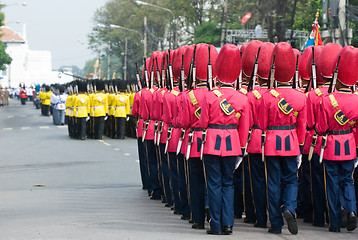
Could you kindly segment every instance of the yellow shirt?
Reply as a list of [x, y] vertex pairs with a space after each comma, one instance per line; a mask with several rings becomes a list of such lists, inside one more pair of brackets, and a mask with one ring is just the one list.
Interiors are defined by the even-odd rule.
[[115, 107], [115, 111], [114, 116], [117, 117], [127, 117], [127, 115], [131, 113], [130, 112], [129, 98], [126, 94], [122, 93], [120, 93], [115, 97], [113, 105]]
[[70, 116], [72, 110], [73, 104], [73, 95], [68, 95], [66, 101], [66, 111], [65, 115], [68, 116]]
[[78, 118], [84, 118], [88, 116], [90, 109], [90, 101], [89, 97], [85, 94], [80, 94], [74, 97], [74, 105], [73, 103], [74, 109], [74, 116]]
[[50, 105], [51, 103], [51, 97], [52, 91], [50, 91], [42, 93], [42, 104], [45, 105]]
[[107, 94], [103, 93], [100, 92], [100, 93], [93, 94], [90, 100], [91, 104], [91, 109], [93, 118], [94, 117], [99, 117], [106, 116], [106, 115], [108, 112], [108, 99]]
[[111, 116], [115, 115], [114, 114], [115, 109], [113, 105], [116, 95], [115, 93], [111, 93], [113, 94], [109, 94], [108, 99], [109, 111], [109, 115]]

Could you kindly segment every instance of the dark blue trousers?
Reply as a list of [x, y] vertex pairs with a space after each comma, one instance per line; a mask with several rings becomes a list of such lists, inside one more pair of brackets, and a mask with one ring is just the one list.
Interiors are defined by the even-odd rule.
[[139, 138], [137, 138], [138, 149], [138, 153], [140, 166], [140, 172], [141, 176], [142, 184], [143, 189], [148, 189], [148, 169], [147, 162], [146, 149], [141, 137]]
[[312, 191], [313, 213], [313, 223], [316, 225], [321, 225], [325, 224], [325, 216], [324, 218], [326, 207], [326, 203], [325, 188], [323, 164], [319, 164], [319, 154], [314, 153], [312, 158], [311, 161], [311, 169], [312, 175], [311, 173], [312, 181]]
[[354, 160], [342, 161], [332, 161], [324, 159], [324, 168], [326, 188], [326, 193], [328, 204], [330, 223], [330, 228], [340, 228], [341, 224], [341, 204], [340, 195], [342, 195], [344, 200], [347, 213], [352, 211], [356, 213], [356, 205], [355, 192], [353, 182], [353, 178], [352, 174], [354, 169]]
[[175, 152], [168, 152], [170, 168], [170, 180], [173, 197], [174, 203], [174, 207], [177, 212], [181, 212], [180, 205], [179, 187], [178, 184], [178, 163], [177, 156]]
[[355, 188], [356, 204], [356, 209], [358, 209], [358, 171], [356, 167], [354, 174], [354, 184]]
[[266, 156], [267, 180], [268, 195], [269, 209], [269, 217], [271, 224], [271, 229], [276, 230], [281, 230], [283, 225], [282, 211], [289, 210], [294, 216], [297, 205], [298, 182], [297, 175], [297, 156]]
[[309, 160], [308, 159], [308, 155], [304, 154], [302, 156], [302, 162], [300, 170], [301, 171], [299, 185], [300, 183], [299, 189], [300, 193], [301, 207], [300, 211], [304, 220], [311, 222], [313, 217], [312, 195], [311, 194], [311, 164]]
[[235, 171], [233, 175], [234, 193], [234, 215], [238, 218], [242, 218], [242, 214], [244, 210], [243, 195], [243, 184], [242, 167], [242, 163]]
[[172, 192], [172, 191], [170, 187], [170, 171], [168, 155], [164, 153], [165, 149], [165, 144], [160, 143], [159, 147], [160, 151], [161, 158], [162, 174], [164, 190], [165, 197], [167, 201], [171, 206], [173, 205]]
[[188, 201], [188, 183], [187, 168], [183, 154], [179, 154], [177, 157], [178, 161], [178, 184], [180, 200], [180, 211], [184, 217], [190, 217], [190, 207]]
[[160, 147], [155, 144], [154, 144], [155, 146], [157, 162], [158, 174], [159, 183], [161, 195], [162, 200], [165, 202], [166, 202], [164, 186], [163, 172], [162, 165], [162, 160], [161, 156]]
[[243, 163], [244, 183], [244, 200], [245, 214], [247, 219], [251, 222], [255, 222], [256, 220], [254, 203], [253, 202], [253, 198], [251, 184], [251, 172], [249, 160], [247, 156], [243, 158]]
[[150, 186], [151, 194], [153, 198], [160, 199], [161, 195], [160, 184], [159, 186], [158, 167], [158, 162], [156, 154], [156, 148], [154, 144], [154, 140], [146, 140], [147, 152], [147, 156], [149, 168], [149, 182]]
[[200, 158], [189, 158], [188, 163], [189, 163], [190, 197], [190, 204], [192, 211], [192, 218], [193, 222], [200, 223], [204, 223], [205, 219], [205, 181], [204, 174], [203, 163]]
[[207, 181], [209, 206], [211, 218], [210, 225], [211, 230], [217, 232], [221, 232], [223, 226], [233, 226], [234, 222], [234, 194], [233, 177], [233, 173], [235, 169], [236, 156], [224, 157], [212, 155], [205, 155], [204, 158], [205, 168]]
[[267, 226], [267, 216], [266, 212], [267, 206], [266, 185], [265, 170], [265, 165], [262, 161], [262, 154], [255, 154], [249, 153], [249, 160], [251, 172], [252, 190], [255, 209], [256, 219], [258, 225], [263, 226]]

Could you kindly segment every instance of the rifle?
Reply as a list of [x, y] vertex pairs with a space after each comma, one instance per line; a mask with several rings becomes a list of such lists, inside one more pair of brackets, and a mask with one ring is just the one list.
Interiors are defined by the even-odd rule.
[[240, 70], [240, 74], [238, 80], [237, 78], [237, 83], [236, 90], [237, 90], [241, 89], [242, 85], [242, 70]]
[[295, 89], [299, 88], [299, 83], [298, 70], [299, 72], [298, 67], [298, 61], [299, 57], [297, 54], [296, 65], [296, 69], [293, 81], [293, 89]]
[[207, 84], [209, 91], [211, 91], [213, 87], [213, 81], [212, 70], [212, 66], [210, 54], [210, 46], [208, 47], [209, 55], [209, 59], [207, 69]]
[[161, 86], [162, 81], [161, 80], [161, 74], [159, 68], [159, 66], [158, 61], [156, 56], [155, 60], [156, 62], [157, 68], [156, 72], [157, 76], [158, 87], [161, 88], [164, 86]]
[[162, 88], [164, 88], [166, 84], [165, 83], [166, 79], [166, 75], [165, 72], [166, 74], [165, 65], [165, 53], [163, 56], [162, 66], [161, 75], [162, 75], [161, 79], [162, 83], [161, 82]]
[[[330, 86], [328, 90], [328, 94], [330, 94], [334, 92], [335, 87], [338, 75], [338, 68], [341, 56], [342, 55], [339, 55], [334, 72], [332, 82], [331, 80]], [[325, 134], [322, 138], [322, 142], [320, 154], [319, 162], [322, 163], [324, 153], [326, 145], [327, 145], [327, 134]]]
[[153, 88], [154, 86], [154, 58], [153, 60], [152, 67], [151, 67], [150, 82], [150, 88]]
[[248, 86], [247, 91], [249, 92], [253, 90], [255, 86], [257, 74], [258, 66], [258, 59], [261, 48], [260, 46], [257, 53], [257, 54], [255, 58], [254, 68], [253, 69], [250, 80]]
[[276, 54], [274, 54], [273, 57], [273, 61], [271, 67], [269, 76], [268, 81], [268, 89], [272, 89], [274, 88], [275, 76], [274, 78], [275, 72], [275, 60]]
[[313, 58], [312, 67], [312, 75], [310, 81], [305, 90], [305, 93], [309, 92], [311, 89], [315, 89], [317, 87], [316, 84], [316, 67], [314, 53], [314, 47], [312, 47], [312, 60]]
[[146, 64], [146, 60], [144, 57], [144, 71], [145, 79], [146, 87], [150, 88], [149, 84], [148, 73]]
[[137, 63], [135, 63], [136, 67], [136, 78], [138, 86], [141, 91], [142, 87], [142, 86], [140, 77], [138, 69], [138, 67]]
[[179, 87], [181, 92], [185, 91], [185, 79], [184, 64], [184, 54], [182, 54], [181, 68], [180, 77], [180, 83]]
[[[187, 78], [187, 86], [189, 90], [192, 89], [193, 83], [193, 79], [197, 78], [196, 77], [196, 71], [195, 60], [196, 50], [196, 46], [195, 44], [194, 51], [192, 61], [191, 60], [189, 71]], [[195, 83], [195, 80], [194, 81]]]
[[170, 90], [173, 90], [174, 86], [173, 71], [173, 69], [170, 57], [170, 50], [168, 50], [168, 70], [170, 85]]

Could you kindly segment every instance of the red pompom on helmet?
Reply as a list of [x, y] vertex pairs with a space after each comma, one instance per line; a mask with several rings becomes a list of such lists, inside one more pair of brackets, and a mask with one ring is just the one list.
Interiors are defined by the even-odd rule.
[[191, 46], [187, 46], [185, 50], [184, 57], [184, 73], [186, 79], [189, 73], [190, 66], [193, 56], [195, 45], [189, 45]]
[[240, 55], [242, 59], [243, 54], [247, 48], [249, 43], [245, 43], [241, 46], [240, 51]]
[[274, 44], [269, 42], [266, 42], [261, 45], [261, 47], [260, 54], [258, 60], [258, 70], [257, 75], [262, 79], [263, 79], [267, 80], [269, 76], [272, 63], [272, 56], [273, 50], [275, 46]]
[[262, 45], [262, 42], [257, 40], [252, 40], [244, 51], [242, 55], [242, 69], [244, 76], [250, 78], [251, 76], [255, 61], [256, 56], [258, 52], [259, 47]]
[[326, 78], [331, 78], [333, 77], [334, 69], [332, 69], [333, 60], [338, 59], [337, 57], [342, 48], [341, 44], [335, 43], [327, 43], [323, 48], [321, 52], [320, 58], [317, 61], [317, 65], [319, 69], [322, 76]]
[[299, 58], [299, 62], [298, 66], [299, 70], [299, 74], [303, 80], [309, 81], [310, 79], [310, 77], [307, 72], [307, 67], [308, 57], [309, 59], [311, 52], [312, 54], [312, 49], [311, 47], [307, 47], [304, 51], [303, 53]]
[[279, 42], [275, 47], [273, 51], [273, 55], [276, 54], [275, 63], [275, 79], [279, 82], [289, 82], [292, 80], [295, 73], [296, 63], [295, 55], [291, 45], [285, 42]]
[[339, 54], [341, 57], [338, 68], [338, 80], [343, 84], [347, 86], [351, 86], [355, 85], [358, 80], [358, 48], [354, 48], [353, 46], [347, 46], [342, 49], [334, 62], [333, 61], [332, 69], [334, 69], [338, 59]]
[[155, 61], [158, 61], [159, 69], [160, 72], [161, 70], [163, 58], [164, 53], [159, 51], [154, 51], [156, 52], [153, 52], [150, 58], [150, 71], [152, 68], [152, 64], [154, 68], [154, 78], [157, 79], [157, 73], [156, 75], [157, 67], [157, 62]]
[[240, 51], [238, 47], [236, 45], [232, 44], [225, 44], [221, 50], [217, 58], [215, 68], [218, 80], [223, 83], [230, 84], [234, 83], [238, 78], [240, 74], [241, 68], [241, 62]]
[[[324, 84], [325, 82], [322, 76], [320, 71], [320, 67], [318, 64], [319, 60], [321, 56], [321, 53], [323, 49], [323, 46], [315, 46], [314, 49], [314, 54], [316, 66], [317, 84]], [[312, 68], [313, 58], [313, 54], [312, 51], [307, 61], [306, 70], [306, 71], [311, 78], [312, 75]], [[311, 46], [310, 48], [312, 48]]]
[[201, 43], [196, 45], [195, 66], [196, 64], [196, 78], [202, 81], [207, 81], [207, 70], [209, 59], [209, 46], [210, 48], [210, 56], [212, 67], [212, 77], [215, 78], [216, 76], [215, 65], [218, 55], [218, 53], [215, 47], [215, 46], [203, 43]]
[[[147, 69], [147, 76], [149, 80], [150, 77], [150, 66], [149, 68], [150, 62], [150, 58], [148, 58], [145, 60], [145, 64], [147, 65], [145, 65]], [[145, 69], [143, 64], [143, 67], [142, 76], [144, 82], [146, 78], [145, 77]], [[145, 86], [148, 87], [148, 85]]]

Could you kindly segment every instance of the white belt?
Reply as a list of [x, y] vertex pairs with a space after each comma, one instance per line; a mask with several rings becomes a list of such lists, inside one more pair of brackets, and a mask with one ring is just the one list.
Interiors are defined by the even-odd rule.
[[99, 108], [103, 108], [104, 106], [105, 105], [100, 105], [98, 106], [93, 106], [93, 108], [96, 108], [94, 109]]
[[88, 107], [77, 107], [77, 109], [86, 109]]
[[125, 106], [116, 106], [115, 108], [117, 109], [118, 108], [125, 108]]

